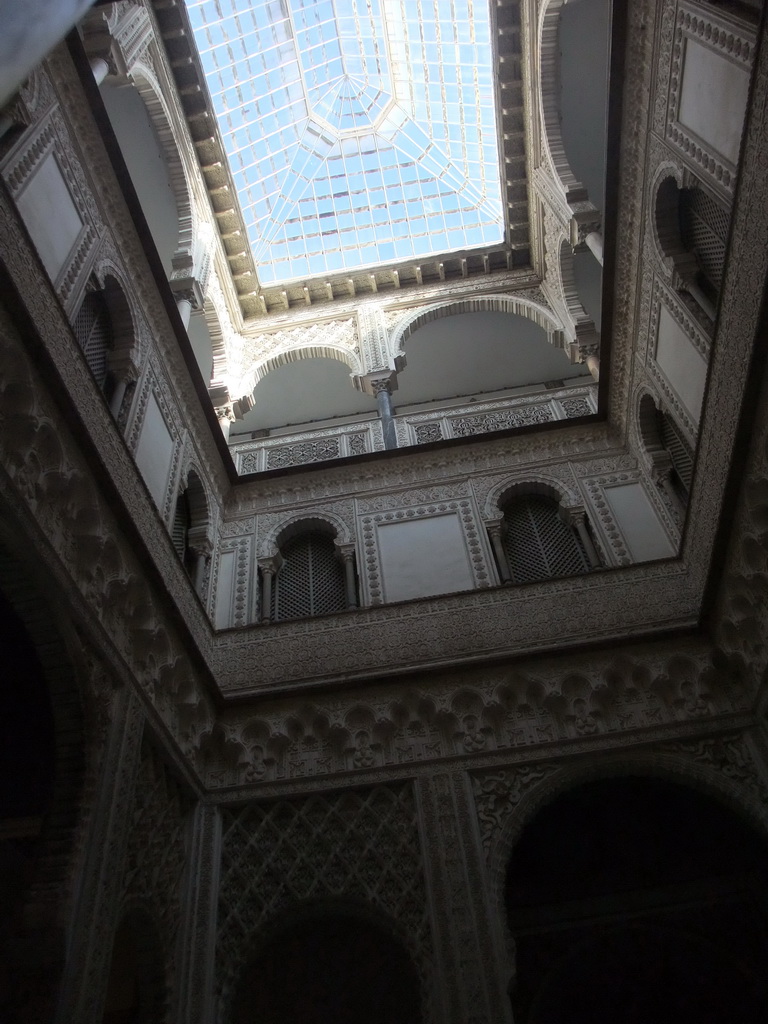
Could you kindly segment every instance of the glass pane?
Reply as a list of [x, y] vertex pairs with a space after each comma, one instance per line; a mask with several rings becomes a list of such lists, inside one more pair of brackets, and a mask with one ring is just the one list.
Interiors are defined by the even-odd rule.
[[[268, 285], [338, 269], [372, 265], [393, 258], [423, 257], [503, 240], [503, 222], [495, 108], [490, 63], [492, 51], [488, 4], [480, 0], [268, 0], [187, 0], [188, 10], [235, 181], [261, 283]], [[332, 234], [316, 230], [319, 216], [332, 213]], [[278, 244], [290, 220], [290, 251]], [[435, 203], [446, 217], [431, 217]], [[379, 245], [366, 245], [374, 235]]]

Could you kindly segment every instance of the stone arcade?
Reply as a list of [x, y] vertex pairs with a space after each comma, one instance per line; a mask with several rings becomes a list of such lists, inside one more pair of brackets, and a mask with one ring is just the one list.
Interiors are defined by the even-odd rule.
[[[768, 398], [766, 368], [768, 63], [762, 2], [500, 0], [489, 6], [496, 141], [471, 133], [469, 106], [431, 119], [432, 147], [399, 164], [389, 192], [366, 164], [320, 245], [311, 233], [333, 175], [319, 159], [314, 179], [281, 220], [270, 206], [269, 244], [259, 247], [225, 124], [192, 0], [98, 2], [14, 89], [0, 115], [0, 604], [1, 1018], [23, 1022], [216, 1024], [271, 1021], [461, 1024], [760, 1020], [766, 1015], [768, 935]], [[423, 31], [382, 2], [393, 78], [364, 132], [318, 99], [328, 158], [352, 162], [405, 97], [399, 47]], [[500, 165], [499, 241], [418, 249], [437, 223], [459, 223], [467, 194], [495, 209], [471, 147]], [[345, 4], [255, 3], [281, 47], [279, 27]], [[464, 39], [459, 34], [423, 62], [445, 89]], [[378, 239], [379, 257], [348, 255], [344, 231]], [[379, 210], [404, 256], [362, 219]], [[285, 270], [300, 244], [316, 247], [304, 273]], [[363, 100], [345, 64], [344, 111]], [[272, 129], [266, 107], [253, 123], [254, 145]], [[264, 177], [250, 177], [256, 210]]]

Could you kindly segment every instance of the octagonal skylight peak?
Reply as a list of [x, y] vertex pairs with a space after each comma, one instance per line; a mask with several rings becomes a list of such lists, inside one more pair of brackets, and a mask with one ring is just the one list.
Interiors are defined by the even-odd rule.
[[261, 281], [265, 285], [412, 258], [421, 258], [502, 241], [503, 226], [488, 5], [481, 0], [270, 0], [186, 0]]

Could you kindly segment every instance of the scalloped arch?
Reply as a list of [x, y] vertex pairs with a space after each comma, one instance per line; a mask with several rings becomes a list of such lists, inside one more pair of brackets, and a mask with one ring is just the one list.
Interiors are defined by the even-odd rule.
[[565, 332], [563, 326], [553, 313], [544, 304], [524, 296], [512, 294], [496, 294], [438, 303], [412, 311], [399, 321], [391, 333], [390, 352], [393, 364], [403, 356], [407, 339], [421, 327], [444, 317], [482, 311], [502, 312], [527, 318], [543, 329], [550, 344], [557, 348], [564, 348]]
[[537, 99], [543, 131], [541, 141], [543, 150], [548, 157], [565, 197], [572, 191], [585, 190], [581, 182], [575, 177], [566, 155], [561, 130], [561, 115], [558, 99], [559, 67], [558, 63], [560, 46], [559, 35], [559, 23], [560, 11], [568, 0], [545, 0], [541, 11], [538, 30], [540, 62]]
[[570, 489], [562, 481], [550, 476], [539, 473], [533, 474], [527, 473], [524, 477], [509, 479], [497, 484], [489, 491], [484, 508], [484, 518], [489, 519], [497, 519], [501, 512], [500, 504], [505, 500], [516, 495], [531, 494], [540, 494], [552, 498], [565, 508], [583, 504], [583, 500], [574, 489]]
[[152, 70], [140, 61], [131, 68], [131, 76], [157, 134], [166, 162], [170, 181], [177, 208], [178, 230], [176, 253], [188, 256], [191, 271], [196, 236], [198, 228], [195, 207], [192, 201], [190, 185], [172, 126], [172, 120], [160, 86]]
[[323, 510], [307, 510], [287, 516], [272, 526], [259, 545], [260, 552], [259, 557], [273, 557], [278, 554], [280, 541], [284, 539], [285, 531], [294, 532], [293, 528], [300, 527], [304, 522], [309, 526], [319, 522], [328, 526], [333, 530], [335, 535], [334, 539], [337, 544], [349, 544], [354, 543], [354, 532], [346, 522], [337, 514]]
[[269, 372], [281, 366], [311, 358], [326, 358], [341, 362], [348, 366], [351, 375], [362, 375], [362, 363], [353, 352], [340, 347], [328, 345], [310, 345], [308, 346], [298, 346], [286, 349], [256, 365], [251, 371], [253, 383], [249, 393], [254, 392], [259, 382], [267, 376]]
[[[500, 922], [507, 922], [504, 892], [507, 866], [513, 850], [523, 831], [541, 809], [567, 791], [589, 782], [630, 775], [652, 777], [686, 785], [708, 795], [730, 809], [753, 827], [768, 842], [768, 811], [759, 798], [715, 767], [710, 767], [684, 755], [660, 750], [649, 750], [600, 759], [584, 764], [551, 765], [552, 771], [546, 775], [546, 765], [541, 765], [545, 773], [539, 781], [526, 789], [492, 840], [487, 856], [492, 905], [496, 907]], [[506, 936], [511, 954], [513, 946], [508, 930]]]

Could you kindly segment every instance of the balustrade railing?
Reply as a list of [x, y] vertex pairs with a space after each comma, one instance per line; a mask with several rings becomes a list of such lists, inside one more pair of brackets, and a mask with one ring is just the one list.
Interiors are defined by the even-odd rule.
[[[394, 417], [399, 448], [455, 438], [461, 438], [589, 415], [596, 412], [596, 386], [590, 383], [581, 386], [551, 390], [544, 393], [468, 403], [464, 402], [419, 412], [398, 414]], [[234, 442], [230, 446], [239, 474], [246, 474], [321, 462], [382, 450], [384, 445], [380, 422], [375, 416], [369, 419], [336, 427], [331, 426]]]

